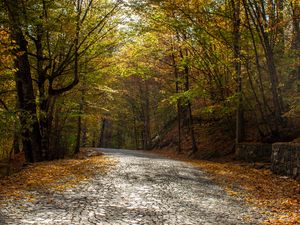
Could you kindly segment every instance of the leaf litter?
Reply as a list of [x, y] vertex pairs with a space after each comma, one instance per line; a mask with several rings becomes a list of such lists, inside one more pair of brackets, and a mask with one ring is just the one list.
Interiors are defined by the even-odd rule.
[[74, 158], [58, 160], [47, 162], [42, 162], [29, 165], [19, 172], [7, 177], [2, 178], [0, 181], [0, 200], [10, 201], [12, 200], [25, 199], [29, 202], [34, 202], [34, 197], [31, 192], [41, 190], [50, 192], [51, 191], [64, 191], [73, 187], [83, 182], [92, 179], [97, 174], [104, 174], [116, 164], [116, 161], [108, 157], [90, 150], [84, 149]]
[[300, 224], [300, 183], [290, 178], [273, 174], [271, 170], [263, 167], [257, 168], [251, 164], [232, 160], [219, 162], [217, 161], [191, 160], [185, 155], [179, 155], [175, 152], [170, 150], [168, 151], [164, 150], [156, 150], [155, 153], [167, 157], [187, 162], [203, 170], [209, 174], [216, 183], [223, 187], [227, 194], [234, 197], [241, 198], [247, 203], [258, 208], [261, 214], [264, 214], [267, 219], [262, 223], [268, 225], [289, 225]]

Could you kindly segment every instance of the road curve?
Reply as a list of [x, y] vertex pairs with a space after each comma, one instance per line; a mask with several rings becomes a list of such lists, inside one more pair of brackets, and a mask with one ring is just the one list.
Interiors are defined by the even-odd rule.
[[[43, 193], [33, 193], [40, 201], [36, 204], [22, 201], [5, 203], [5, 208], [0, 209], [1, 224], [37, 224], [41, 225], [56, 224], [60, 225], [65, 224], [97, 224], [101, 225], [110, 224], [114, 225], [121, 224], [206, 224], [218, 224], [222, 225], [233, 224], [260, 224], [263, 219], [258, 210], [244, 204], [241, 199], [227, 195], [223, 189], [212, 181], [204, 172], [187, 163], [169, 159], [139, 151], [108, 149], [98, 149], [107, 155], [117, 160], [118, 164], [105, 175], [99, 175], [92, 179], [62, 193], [54, 193], [50, 196], [43, 196]], [[52, 201], [43, 201], [46, 197]]]

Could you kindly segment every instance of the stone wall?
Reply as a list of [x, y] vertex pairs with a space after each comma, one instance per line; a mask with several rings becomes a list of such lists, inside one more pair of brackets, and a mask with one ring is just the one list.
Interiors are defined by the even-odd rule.
[[10, 174], [10, 164], [6, 163], [1, 163], [0, 161], [0, 177], [7, 176]]
[[272, 146], [272, 166], [271, 168], [273, 172], [277, 174], [284, 175], [294, 178], [300, 181], [300, 144], [298, 143], [274, 143]]
[[237, 143], [235, 155], [236, 159], [241, 160], [248, 162], [271, 162], [272, 146], [271, 144], [261, 143], [239, 143], [238, 145]]

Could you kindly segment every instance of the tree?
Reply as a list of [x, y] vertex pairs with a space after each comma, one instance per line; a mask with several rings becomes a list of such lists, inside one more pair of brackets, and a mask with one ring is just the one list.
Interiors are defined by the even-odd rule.
[[[50, 142], [53, 114], [57, 98], [74, 88], [79, 83], [80, 71], [79, 73], [80, 58], [87, 54], [89, 49], [95, 46], [96, 41], [103, 39], [113, 30], [116, 24], [116, 20], [109, 21], [113, 16], [121, 3], [106, 2], [93, 0], [68, 2], [47, 1], [37, 0], [32, 2], [10, 1], [4, 1], [10, 26], [11, 34], [12, 39], [16, 42], [18, 48], [15, 52], [16, 78], [19, 105], [21, 113], [21, 122], [23, 129], [23, 143], [26, 154], [26, 159], [30, 162], [52, 159], [55, 155], [51, 153]], [[37, 90], [35, 90], [35, 82], [37, 85]], [[73, 74], [69, 71], [74, 70]]]
[[35, 98], [32, 81], [30, 65], [28, 55], [28, 44], [22, 29], [20, 14], [15, 12], [21, 12], [20, 6], [22, 5], [20, 1], [5, 1], [5, 5], [7, 9], [8, 14], [11, 33], [11, 37], [18, 47], [14, 50], [15, 60], [15, 66], [17, 70], [15, 73], [15, 77], [18, 99], [18, 105], [20, 113], [20, 120], [22, 128], [22, 139], [26, 160], [30, 162], [41, 161], [41, 150], [40, 152], [41, 143], [40, 142], [41, 136], [39, 128]]

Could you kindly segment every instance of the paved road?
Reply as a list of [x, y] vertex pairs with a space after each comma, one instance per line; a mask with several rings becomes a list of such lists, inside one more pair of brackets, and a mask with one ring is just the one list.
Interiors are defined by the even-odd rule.
[[110, 224], [114, 225], [121, 224], [216, 224], [224, 225], [229, 224], [260, 224], [261, 216], [256, 210], [243, 204], [240, 200], [227, 195], [222, 188], [212, 182], [209, 177], [199, 170], [186, 163], [168, 159], [141, 152], [125, 150], [100, 149], [106, 154], [118, 160], [117, 166], [106, 175], [96, 176], [93, 180], [85, 182], [70, 190], [60, 193], [55, 193], [50, 196], [44, 193], [34, 193], [39, 201], [35, 205], [29, 202], [10, 202], [5, 209], [0, 210], [5, 220], [5, 224], [85, 224]]

